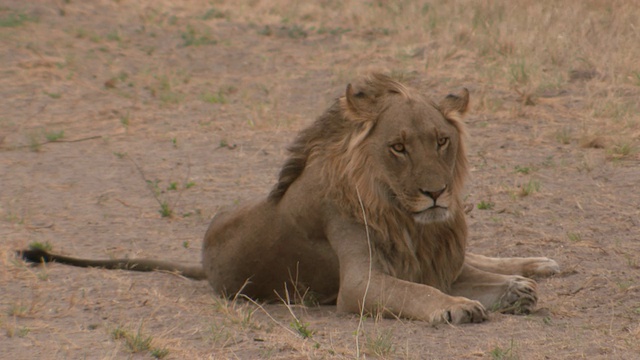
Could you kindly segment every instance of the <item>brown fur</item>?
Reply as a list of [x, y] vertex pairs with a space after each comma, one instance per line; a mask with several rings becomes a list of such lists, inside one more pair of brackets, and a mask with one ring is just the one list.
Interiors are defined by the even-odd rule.
[[[550, 275], [558, 271], [557, 263], [545, 258], [522, 258], [494, 259], [465, 253], [467, 232], [461, 195], [467, 169], [462, 118], [468, 108], [469, 94], [466, 89], [458, 95], [448, 95], [437, 105], [387, 76], [374, 74], [346, 87], [346, 93], [311, 125], [300, 133], [289, 149], [290, 153], [273, 188], [267, 198], [215, 216], [205, 235], [202, 257], [203, 273], [217, 293], [231, 295], [241, 292], [250, 297], [267, 301], [285, 298], [284, 291], [307, 297], [311, 295], [320, 303], [336, 302], [340, 311], [358, 312], [362, 309], [433, 322], [479, 322], [486, 318], [485, 307], [492, 306], [507, 312], [529, 312], [537, 302], [535, 282], [520, 275]], [[161, 267], [151, 266], [146, 268], [183, 271], [185, 267], [165, 265]], [[82, 260], [74, 259], [73, 265], [82, 264]]]

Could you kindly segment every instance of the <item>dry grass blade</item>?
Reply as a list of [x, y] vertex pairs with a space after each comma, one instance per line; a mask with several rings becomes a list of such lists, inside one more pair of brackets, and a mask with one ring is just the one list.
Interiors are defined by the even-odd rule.
[[361, 209], [363, 214], [364, 223], [366, 234], [367, 241], [369, 254], [369, 263], [367, 281], [363, 297], [361, 306], [361, 310], [359, 318], [355, 336], [356, 348], [356, 358], [360, 358], [361, 354], [361, 350], [359, 342], [359, 339], [363, 325], [364, 314], [365, 310], [366, 298], [368, 293], [371, 280], [373, 264], [373, 258], [371, 241], [370, 237], [368, 224], [365, 210], [358, 188], [356, 187], [356, 191]]

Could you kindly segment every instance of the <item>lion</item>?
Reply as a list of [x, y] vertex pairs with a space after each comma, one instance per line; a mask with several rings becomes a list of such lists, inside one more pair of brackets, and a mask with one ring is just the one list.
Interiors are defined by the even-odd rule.
[[320, 304], [336, 304], [338, 311], [355, 313], [366, 312], [426, 321], [430, 323], [477, 323], [487, 319], [487, 309], [518, 314], [534, 311], [537, 301], [536, 282], [529, 277], [550, 276], [560, 271], [557, 262], [544, 257], [520, 258], [492, 258], [466, 252], [467, 228], [461, 195], [468, 168], [464, 142], [465, 132], [462, 120], [469, 107], [469, 92], [465, 89], [456, 95], [450, 94], [439, 102], [432, 102], [417, 91], [385, 75], [375, 73], [348, 85], [345, 94], [337, 99], [324, 114], [297, 135], [275, 184], [267, 197], [215, 215], [204, 237], [201, 266], [185, 266], [151, 260], [91, 260], [70, 258], [37, 250], [22, 251], [21, 256], [33, 261], [56, 261], [73, 265], [149, 271], [158, 269], [176, 271], [195, 279], [207, 279], [216, 293], [225, 296], [242, 295], [265, 302], [288, 298], [288, 291], [311, 295]]

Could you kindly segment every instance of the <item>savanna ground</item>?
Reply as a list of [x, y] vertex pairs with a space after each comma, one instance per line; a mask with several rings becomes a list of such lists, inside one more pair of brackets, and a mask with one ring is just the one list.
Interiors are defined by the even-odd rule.
[[[635, 1], [331, 1], [29, 1], [2, 0], [0, 8], [0, 357], [8, 359], [106, 359], [137, 358], [195, 359], [224, 358], [305, 359], [373, 357], [420, 359], [486, 358], [491, 359], [632, 359], [640, 353], [640, 9]], [[559, 262], [564, 271], [555, 277], [539, 280], [539, 311], [527, 316], [491, 315], [489, 322], [473, 325], [433, 327], [418, 321], [367, 318], [358, 332], [358, 316], [336, 314], [333, 307], [255, 305], [242, 300], [228, 301], [215, 297], [207, 284], [164, 273], [146, 274], [51, 265], [31, 268], [15, 258], [14, 251], [35, 242], [49, 245], [57, 252], [87, 257], [154, 257], [198, 264], [202, 237], [209, 221], [220, 207], [268, 193], [295, 133], [318, 116], [355, 76], [371, 69], [384, 70], [437, 98], [466, 86], [472, 94], [472, 110], [467, 120], [471, 176], [464, 201], [475, 206], [469, 217], [472, 251], [497, 256], [548, 256]]]

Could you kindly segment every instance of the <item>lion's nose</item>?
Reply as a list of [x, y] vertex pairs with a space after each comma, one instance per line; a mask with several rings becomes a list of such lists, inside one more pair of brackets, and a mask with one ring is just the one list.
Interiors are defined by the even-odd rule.
[[441, 189], [436, 191], [432, 191], [421, 189], [420, 190], [421, 193], [431, 198], [434, 202], [443, 194], [446, 189], [446, 186]]

